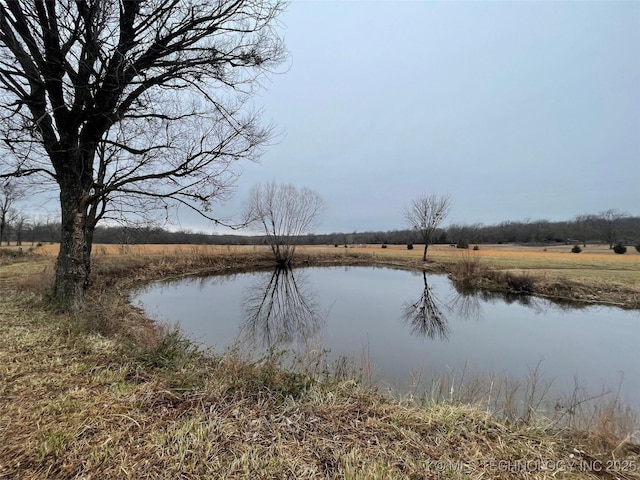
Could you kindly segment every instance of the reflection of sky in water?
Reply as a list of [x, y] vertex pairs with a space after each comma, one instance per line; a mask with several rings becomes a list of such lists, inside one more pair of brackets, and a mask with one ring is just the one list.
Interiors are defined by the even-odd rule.
[[[401, 317], [407, 304], [419, 301], [425, 287], [422, 273], [380, 268], [353, 267], [349, 268], [309, 268], [295, 274], [302, 296], [313, 304], [319, 319], [319, 326], [307, 330], [316, 332], [310, 343], [321, 341], [323, 347], [331, 350], [330, 356], [359, 355], [366, 347], [375, 369], [391, 384], [401, 386], [409, 379], [411, 371], [421, 371], [425, 377], [449, 371], [505, 374], [523, 378], [541, 362], [540, 374], [553, 381], [554, 389], [567, 394], [573, 389], [576, 375], [581, 384], [597, 392], [605, 385], [611, 389], [616, 389], [624, 370], [623, 396], [640, 406], [640, 379], [634, 368], [639, 362], [640, 317], [638, 313], [603, 307], [593, 307], [578, 309], [561, 308], [541, 299], [529, 298], [529, 306], [516, 301], [510, 303], [489, 296], [461, 297], [446, 277], [441, 275], [427, 275], [431, 298], [446, 317], [447, 338], [412, 335], [412, 326]], [[236, 341], [246, 320], [243, 305], [255, 290], [265, 287], [274, 273], [270, 271], [225, 277], [181, 280], [175, 283], [152, 285], [134, 298], [134, 304], [141, 302], [149, 315], [163, 321], [176, 322], [194, 338], [220, 352]]]

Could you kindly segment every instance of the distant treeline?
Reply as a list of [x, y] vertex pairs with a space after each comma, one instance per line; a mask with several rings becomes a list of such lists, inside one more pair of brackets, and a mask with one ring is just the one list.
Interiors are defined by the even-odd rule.
[[[508, 221], [493, 225], [471, 224], [454, 224], [436, 231], [434, 243], [447, 244], [515, 243], [528, 244], [572, 244], [603, 243], [611, 245], [621, 242], [627, 245], [637, 245], [640, 241], [640, 217], [628, 217], [612, 218], [601, 215], [584, 215], [570, 221], [554, 222], [544, 220], [530, 221]], [[180, 244], [241, 245], [266, 243], [264, 237], [239, 235], [219, 235], [186, 231], [170, 231], [156, 227], [137, 227], [114, 226], [95, 228], [94, 243], [119, 244]], [[393, 244], [421, 243], [417, 232], [409, 230], [393, 230], [344, 233], [312, 234], [300, 237], [299, 243], [316, 245]], [[9, 227], [5, 238], [13, 242], [19, 242], [29, 244], [40, 242], [58, 242], [60, 227], [58, 223], [38, 223]]]
[[[472, 224], [453, 224], [445, 228], [436, 230], [433, 243], [462, 245], [488, 243], [555, 244], [567, 244], [605, 243], [610, 245], [620, 242], [629, 245], [637, 245], [640, 241], [640, 217], [626, 217], [617, 219], [612, 222], [593, 215], [570, 221], [554, 222], [544, 220], [534, 221], [509, 221], [494, 225]], [[411, 230], [394, 230], [392, 231], [337, 233], [322, 235], [308, 235], [301, 239], [301, 243], [310, 244], [395, 244], [420, 243], [420, 234]]]

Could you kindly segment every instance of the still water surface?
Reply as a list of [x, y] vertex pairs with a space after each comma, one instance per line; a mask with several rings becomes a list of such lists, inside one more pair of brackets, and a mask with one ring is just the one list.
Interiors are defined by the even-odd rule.
[[152, 284], [133, 298], [133, 303], [141, 305], [149, 316], [158, 320], [179, 324], [184, 332], [200, 343], [213, 347], [218, 353], [238, 343], [260, 350], [273, 346], [299, 350], [320, 345], [330, 351], [327, 357], [360, 356], [365, 350], [378, 375], [380, 384], [400, 391], [405, 390], [419, 378], [424, 388], [429, 389], [430, 379], [440, 376], [504, 375], [524, 380], [536, 368], [544, 379], [552, 382], [552, 390], [559, 393], [571, 392], [576, 384], [592, 392], [600, 392], [603, 388], [620, 392], [621, 399], [636, 409], [640, 404], [640, 376], [637, 372], [640, 356], [640, 313], [609, 307], [574, 308], [531, 297], [507, 298], [480, 292], [465, 294], [458, 292], [446, 276], [372, 267], [329, 268], [323, 267], [211, 277]]

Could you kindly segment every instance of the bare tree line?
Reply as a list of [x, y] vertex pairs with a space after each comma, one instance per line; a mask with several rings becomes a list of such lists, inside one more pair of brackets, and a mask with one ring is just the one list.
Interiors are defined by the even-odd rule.
[[[595, 215], [580, 215], [580, 221], [574, 219], [556, 222], [545, 220], [506, 221], [493, 225], [471, 224], [454, 224], [436, 229], [433, 236], [433, 244], [456, 244], [460, 241], [469, 245], [487, 243], [516, 243], [538, 245], [608, 244], [606, 232]], [[187, 230], [170, 231], [155, 225], [143, 225], [121, 226], [98, 226], [93, 237], [96, 243], [116, 244], [125, 243], [237, 245], [266, 245], [267, 239], [265, 235], [214, 234]], [[337, 246], [365, 244], [390, 244], [405, 245], [410, 242], [420, 245], [421, 241], [420, 233], [409, 229], [398, 229], [386, 231], [340, 232], [325, 234], [310, 233], [301, 235], [295, 239], [297, 244], [326, 245]], [[22, 210], [25, 221], [22, 232], [23, 242], [58, 242], [60, 225], [56, 219], [30, 215], [28, 211]], [[617, 224], [618, 240], [628, 245], [640, 244], [640, 217], [622, 217]], [[5, 233], [5, 241], [16, 242], [16, 225], [8, 222]]]

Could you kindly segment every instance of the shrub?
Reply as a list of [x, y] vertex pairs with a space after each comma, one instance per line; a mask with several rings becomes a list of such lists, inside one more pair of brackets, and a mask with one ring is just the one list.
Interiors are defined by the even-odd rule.
[[475, 251], [479, 250], [479, 246], [477, 245], [476, 244], [473, 248], [474, 252]]
[[622, 242], [618, 242], [613, 248], [614, 252], [617, 254], [622, 254], [626, 253], [627, 249]]
[[525, 272], [519, 274], [508, 272], [506, 275], [506, 282], [510, 290], [515, 293], [520, 293], [531, 294], [534, 290], [535, 280]]
[[382, 243], [382, 248], [385, 249], [387, 248], [387, 244], [385, 242], [383, 245]]
[[13, 249], [0, 249], [0, 256], [3, 256], [11, 258], [16, 258], [24, 256], [25, 254], [22, 249], [23, 248], [20, 248], [15, 250]]
[[[412, 242], [408, 242], [407, 244], [407, 248], [408, 250], [412, 250], [414, 247]], [[640, 252], [640, 245], [638, 247]]]
[[468, 242], [464, 241], [459, 241], [456, 246], [457, 248], [464, 249], [468, 249], [469, 247], [469, 246]]
[[635, 246], [636, 250], [640, 253], [640, 243]]
[[454, 267], [454, 275], [463, 282], [470, 282], [477, 274], [481, 272], [481, 264], [480, 257], [463, 251], [461, 257]]
[[580, 253], [582, 250], [582, 248], [578, 245], [576, 244], [571, 250], [572, 253]]

